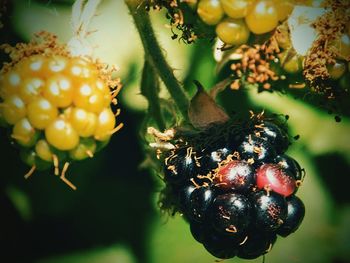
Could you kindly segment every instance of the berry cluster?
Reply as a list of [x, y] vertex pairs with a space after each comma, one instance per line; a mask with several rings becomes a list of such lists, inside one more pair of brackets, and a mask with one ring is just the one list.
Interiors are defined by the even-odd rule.
[[0, 82], [0, 118], [3, 125], [9, 128], [10, 136], [22, 149], [21, 155], [26, 163], [35, 168], [45, 168], [55, 165], [57, 175], [59, 163], [66, 160], [80, 160], [93, 156], [96, 151], [108, 142], [110, 136], [122, 126], [115, 127], [116, 122], [114, 113], [110, 105], [118, 90], [112, 93], [108, 85], [108, 81], [101, 72], [100, 66], [89, 58], [79, 57], [72, 57], [65, 53], [56, 51], [51, 54], [47, 50], [46, 53], [38, 52], [23, 57], [11, 64], [7, 64], [2, 68]]
[[279, 22], [285, 20], [292, 11], [294, 6], [294, 1], [264, 0], [199, 0], [195, 8], [198, 15], [204, 23], [210, 26], [215, 26], [216, 34], [225, 44], [232, 45], [240, 45], [246, 43], [251, 33], [259, 35], [269, 32], [276, 28]]
[[303, 172], [296, 160], [283, 153], [287, 150], [289, 143], [287, 133], [275, 123], [261, 118], [256, 118], [237, 125], [226, 125], [218, 127], [214, 127], [195, 135], [179, 135], [175, 140], [175, 148], [168, 153], [164, 159], [166, 188], [163, 203], [164, 207], [170, 204], [189, 221], [192, 235], [199, 242], [214, 256], [220, 258], [230, 258], [236, 256], [246, 259], [256, 258], [270, 251], [278, 235], [285, 237], [297, 230], [303, 219], [305, 211], [303, 203], [295, 194], [303, 178]]
[[[170, 0], [146, 0], [146, 11], [152, 7], [157, 10], [163, 7], [167, 9], [167, 17], [170, 21], [171, 26], [180, 30], [183, 34], [181, 38], [187, 43], [191, 43], [197, 38], [211, 38], [217, 36], [227, 45], [240, 45], [246, 43], [251, 33], [259, 35], [269, 32], [276, 28], [280, 21], [284, 21], [292, 11], [297, 1], [293, 0], [284, 1], [278, 0], [190, 0], [186, 1]], [[174, 32], [173, 39], [178, 36]]]

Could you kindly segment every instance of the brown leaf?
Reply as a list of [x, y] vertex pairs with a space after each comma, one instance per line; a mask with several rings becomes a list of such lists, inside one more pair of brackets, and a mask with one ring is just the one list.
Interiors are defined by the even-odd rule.
[[194, 81], [198, 89], [196, 95], [192, 98], [188, 112], [189, 118], [192, 124], [196, 128], [203, 129], [215, 123], [223, 123], [229, 120], [229, 117], [221, 107], [217, 105], [213, 98], [209, 96], [198, 81]]

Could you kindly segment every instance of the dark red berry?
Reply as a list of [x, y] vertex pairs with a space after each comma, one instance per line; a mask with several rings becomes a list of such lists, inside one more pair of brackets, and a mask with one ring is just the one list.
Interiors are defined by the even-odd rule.
[[280, 195], [273, 192], [266, 193], [265, 191], [260, 191], [253, 196], [253, 200], [255, 201], [255, 219], [256, 227], [264, 231], [274, 231], [280, 227], [285, 221], [287, 216], [287, 203], [284, 197]]
[[295, 191], [296, 183], [292, 175], [288, 171], [283, 169], [279, 165], [270, 163], [268, 164], [264, 164], [256, 170], [256, 184], [259, 189], [271, 190], [277, 193], [286, 197], [291, 195]]
[[268, 141], [254, 135], [247, 135], [244, 139], [241, 144], [238, 148], [238, 152], [240, 153], [242, 159], [247, 160], [252, 160], [255, 162], [261, 163], [265, 163], [270, 161], [274, 159], [276, 154], [275, 150]]
[[277, 230], [277, 234], [281, 236], [285, 237], [296, 231], [299, 227], [301, 223], [303, 220], [305, 213], [305, 207], [303, 203], [297, 196], [293, 195], [287, 198], [288, 212], [286, 219], [282, 226]]
[[208, 187], [202, 187], [196, 188], [191, 194], [190, 198], [189, 211], [189, 217], [193, 220], [194, 220], [198, 222], [203, 222], [205, 219], [207, 212], [208, 209], [212, 203], [212, 202], [214, 198], [214, 193], [212, 189]]
[[252, 206], [249, 199], [243, 195], [234, 193], [226, 193], [228, 194], [223, 194], [216, 197], [210, 209], [212, 226], [220, 233], [229, 235], [233, 237], [238, 236], [242, 236], [245, 232], [249, 225], [251, 220]]
[[217, 185], [217, 187], [223, 189], [227, 190], [246, 191], [252, 188], [255, 183], [255, 174], [253, 169], [251, 165], [244, 161], [233, 160], [219, 168], [216, 174], [214, 181]]
[[260, 137], [264, 139], [270, 143], [275, 149], [277, 153], [282, 153], [286, 151], [289, 145], [289, 142], [288, 135], [285, 131], [275, 124], [271, 122], [266, 121], [265, 120], [259, 129], [258, 127], [258, 132], [260, 135]]
[[291, 174], [292, 174], [295, 180], [301, 180], [302, 178], [302, 170], [300, 166], [297, 162], [297, 161], [287, 155], [283, 154], [282, 155], [278, 155], [275, 159], [275, 163], [277, 164], [285, 170], [286, 170]]
[[271, 249], [276, 240], [276, 234], [273, 233], [260, 231], [256, 229], [253, 229], [247, 236], [247, 238], [244, 243], [239, 246], [238, 255], [238, 257], [245, 259], [254, 259], [269, 252]]
[[217, 258], [225, 259], [232, 258], [237, 254], [237, 248], [239, 243], [238, 243], [236, 238], [225, 235], [220, 234], [216, 232], [209, 228], [206, 232], [203, 244], [207, 251]]

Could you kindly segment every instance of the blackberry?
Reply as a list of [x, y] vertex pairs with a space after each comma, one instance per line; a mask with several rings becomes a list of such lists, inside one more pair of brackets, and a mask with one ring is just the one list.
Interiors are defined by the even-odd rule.
[[269, 143], [275, 150], [278, 154], [284, 153], [287, 149], [289, 144], [288, 134], [281, 128], [279, 127], [275, 124], [271, 122], [265, 121], [262, 126], [261, 128], [258, 128], [258, 132], [261, 138], [269, 142]]
[[190, 200], [192, 192], [196, 189], [194, 185], [191, 183], [189, 184], [181, 187], [181, 188], [178, 194], [178, 198], [179, 210], [186, 215], [188, 215], [189, 212]]
[[190, 230], [192, 235], [195, 239], [197, 241], [200, 243], [203, 243], [205, 238], [205, 225], [199, 223], [194, 221], [193, 220], [190, 224]]
[[207, 211], [211, 204], [214, 198], [214, 193], [212, 189], [202, 186], [204, 187], [197, 188], [192, 192], [190, 196], [189, 211], [189, 217], [193, 220], [199, 222], [203, 222], [205, 218], [207, 215]]
[[247, 238], [245, 242], [241, 245], [239, 247], [238, 253], [238, 257], [245, 259], [254, 259], [269, 252], [271, 249], [277, 238], [276, 234], [255, 229], [253, 229], [247, 236]]
[[204, 236], [203, 244], [207, 251], [217, 258], [226, 259], [236, 256], [238, 249], [238, 244], [237, 238], [225, 235], [220, 234], [216, 232], [209, 228], [205, 233]]
[[281, 227], [277, 230], [277, 234], [281, 236], [285, 237], [296, 231], [300, 225], [304, 217], [305, 213], [305, 207], [303, 203], [297, 196], [294, 195], [288, 198], [287, 197], [288, 212], [285, 221]]
[[176, 200], [174, 210], [182, 213], [190, 225], [190, 229], [194, 238], [204, 246], [207, 251], [216, 257], [224, 259], [237, 256], [246, 259], [252, 259], [268, 253], [276, 240], [276, 235], [287, 236], [297, 230], [304, 216], [305, 208], [301, 200], [294, 195], [297, 189], [297, 181], [302, 179], [300, 166], [294, 159], [285, 154], [289, 143], [287, 133], [275, 123], [267, 121], [261, 118], [254, 118], [237, 124], [227, 123], [214, 125], [205, 130], [182, 133], [168, 140], [174, 145], [174, 149], [164, 157], [165, 173], [164, 179], [170, 194], [174, 194]]
[[265, 191], [261, 191], [252, 196], [255, 204], [255, 221], [256, 227], [262, 228], [266, 231], [272, 231], [276, 230], [283, 224], [287, 217], [288, 210], [287, 209], [287, 203], [284, 197], [277, 194], [273, 192], [268, 193], [268, 195]]
[[211, 170], [217, 168], [219, 163], [225, 160], [232, 152], [229, 147], [221, 147], [223, 148], [219, 148], [212, 151], [210, 151], [203, 156], [200, 162], [201, 163], [200, 174], [206, 174]]
[[276, 154], [275, 150], [270, 143], [265, 139], [251, 134], [246, 136], [245, 137], [241, 144], [238, 148], [238, 152], [242, 154], [241, 155], [242, 159], [249, 161], [250, 160], [254, 160], [255, 162], [262, 163], [268, 162], [274, 159]]
[[[148, 11], [152, 8], [157, 10], [164, 6], [167, 10], [167, 17], [172, 28], [182, 31], [182, 39], [188, 43], [192, 43], [196, 38], [212, 38], [216, 36], [227, 45], [231, 46], [235, 46], [248, 43], [249, 35], [256, 35], [267, 34], [274, 31], [281, 21], [286, 20], [294, 8], [294, 3], [287, 1], [249, 0], [209, 0], [187, 1], [174, 0], [170, 1], [154, 0], [147, 0], [144, 8]], [[173, 33], [172, 39], [178, 38], [177, 34]], [[213, 29], [215, 29], [216, 34], [214, 34]]]
[[195, 176], [198, 171], [197, 168], [196, 162], [192, 154], [190, 154], [188, 148], [184, 148], [177, 151], [174, 151], [166, 158], [165, 175], [166, 180], [172, 183], [179, 184], [184, 182], [185, 180]]
[[[116, 115], [113, 111], [117, 95], [121, 87], [120, 80], [112, 77], [113, 69], [108, 69], [105, 65], [89, 56], [81, 55], [74, 56], [70, 45], [58, 43], [56, 36], [47, 32], [39, 32], [31, 42], [18, 44], [14, 47], [1, 47], [10, 57], [9, 63], [2, 63], [0, 71], [0, 117], [11, 132], [11, 140], [21, 148], [35, 152], [36, 156], [31, 162], [25, 162], [33, 166], [24, 178], [29, 178], [36, 169], [40, 169], [54, 167], [54, 174], [74, 190], [77, 188], [66, 178], [66, 172], [71, 161], [75, 161], [92, 158], [98, 149], [96, 145], [100, 143], [107, 144], [111, 136], [123, 127], [122, 123], [116, 125]], [[59, 157], [65, 155], [64, 159]]]
[[219, 233], [234, 236], [240, 235], [244, 234], [251, 221], [252, 207], [249, 199], [243, 195], [239, 194], [231, 193], [216, 196], [210, 210], [211, 216], [211, 222], [213, 226]]
[[296, 180], [302, 180], [302, 170], [300, 166], [297, 162], [297, 161], [290, 157], [290, 156], [284, 154], [276, 156], [274, 163], [278, 164], [281, 167], [285, 170], [289, 172], [294, 178]]

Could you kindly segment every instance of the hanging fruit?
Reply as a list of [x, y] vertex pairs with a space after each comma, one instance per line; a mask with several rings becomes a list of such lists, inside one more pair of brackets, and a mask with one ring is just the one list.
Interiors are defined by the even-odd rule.
[[[290, 141], [285, 125], [279, 119], [266, 117], [263, 113], [257, 114], [251, 113], [250, 119], [242, 120], [231, 120], [205, 91], [200, 86], [197, 93], [193, 98], [189, 109], [190, 119], [195, 128], [192, 132], [174, 128], [162, 133], [157, 131], [153, 128], [149, 128], [149, 133], [153, 134], [158, 143], [155, 145], [164, 169], [163, 178], [165, 185], [161, 199], [162, 208], [170, 210], [172, 214], [178, 212], [185, 218], [190, 225], [191, 232], [194, 238], [204, 246], [206, 250], [214, 256], [223, 259], [232, 258], [236, 256], [245, 259], [254, 259], [269, 252], [272, 248], [278, 235], [285, 237], [296, 231], [302, 222], [305, 212], [305, 208], [302, 201], [295, 195], [304, 178], [304, 172], [296, 160], [285, 154], [289, 146]], [[195, 111], [199, 106], [201, 111]]]
[[28, 43], [18, 43], [14, 48], [6, 44], [1, 47], [10, 57], [10, 62], [3, 64], [0, 77], [0, 117], [4, 125], [10, 130], [11, 138], [20, 148], [25, 162], [32, 167], [24, 177], [28, 178], [36, 169], [47, 168], [54, 165], [54, 174], [59, 176], [59, 171], [62, 167], [60, 178], [75, 190], [77, 188], [64, 177], [70, 161], [92, 158], [101, 145], [106, 145], [112, 135], [123, 127], [122, 123], [116, 124], [116, 116], [120, 113], [113, 108], [117, 103], [116, 97], [121, 87], [120, 79], [111, 76], [115, 69], [106, 65], [92, 57], [91, 50], [85, 39], [89, 20], [86, 16], [86, 12], [97, 9], [98, 1], [90, 1], [83, 7], [82, 1], [77, 1], [73, 7], [73, 17], [83, 17], [88, 20], [75, 19], [76, 23], [73, 27], [77, 29], [73, 38], [68, 44], [60, 43], [55, 35], [47, 32], [40, 32]]

